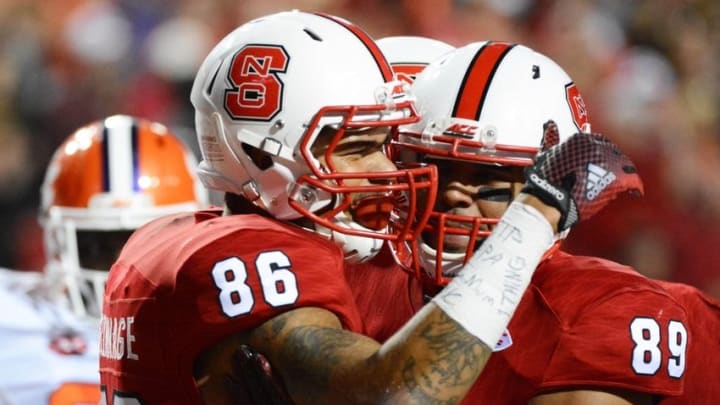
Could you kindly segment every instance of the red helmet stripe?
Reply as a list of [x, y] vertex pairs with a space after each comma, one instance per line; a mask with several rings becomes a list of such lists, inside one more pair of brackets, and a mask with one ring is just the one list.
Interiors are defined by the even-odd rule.
[[515, 45], [502, 42], [489, 42], [478, 50], [467, 70], [457, 96], [452, 116], [458, 118], [479, 120], [485, 99], [492, 79], [498, 67], [505, 56]]
[[335, 16], [323, 13], [314, 13], [317, 15], [331, 20], [339, 24], [344, 27], [356, 36], [364, 45], [372, 55], [378, 67], [385, 82], [393, 81], [393, 70], [382, 52], [376, 43], [365, 31], [351, 23]]

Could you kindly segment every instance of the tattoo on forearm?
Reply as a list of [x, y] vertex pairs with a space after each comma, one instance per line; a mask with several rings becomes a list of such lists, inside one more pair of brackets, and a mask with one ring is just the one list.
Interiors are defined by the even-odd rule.
[[[440, 310], [423, 328], [414, 331], [413, 352], [390, 350], [395, 353], [389, 371], [393, 376], [377, 375], [376, 382], [368, 382], [375, 387], [364, 386], [363, 395], [367, 395], [366, 399], [378, 395], [392, 401], [397, 394], [403, 403], [444, 404], [459, 403], [467, 390], [472, 385], [491, 354], [491, 350], [470, 334], [463, 331], [461, 326]], [[289, 326], [285, 316], [281, 315], [257, 329], [253, 340], [267, 349], [273, 363], [277, 366], [295, 394], [318, 398], [338, 390], [332, 384], [338, 377], [343, 378], [343, 373], [354, 373], [348, 366], [346, 356], [361, 347], [357, 336], [344, 330], [317, 326]], [[388, 378], [394, 380], [395, 389], [387, 390]]]
[[[281, 356], [288, 358], [295, 358], [298, 369], [288, 371], [312, 378], [319, 387], [327, 386], [330, 382], [330, 376], [332, 372], [341, 362], [342, 351], [354, 345], [357, 341], [353, 336], [342, 330], [329, 328], [307, 327], [299, 327], [293, 329], [286, 337], [282, 350]], [[313, 376], [307, 374], [307, 365], [312, 365]], [[308, 346], [314, 350], [307, 350]]]
[[445, 314], [441, 313], [438, 320], [430, 324], [421, 331], [421, 336], [426, 340], [428, 353], [423, 357], [425, 362], [431, 364], [422, 364], [420, 359], [411, 357], [406, 360], [403, 369], [403, 381], [415, 400], [422, 403], [457, 403], [462, 398], [447, 398], [448, 390], [455, 388], [462, 389], [473, 384], [477, 376], [489, 357], [490, 351], [475, 338], [471, 335], [464, 333], [458, 333], [459, 325]]

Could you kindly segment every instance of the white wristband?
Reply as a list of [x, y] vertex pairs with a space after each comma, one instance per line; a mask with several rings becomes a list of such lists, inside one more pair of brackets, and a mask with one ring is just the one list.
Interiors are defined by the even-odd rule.
[[536, 209], [518, 201], [511, 203], [493, 232], [456, 276], [433, 300], [443, 311], [489, 347], [494, 348], [504, 332], [528, 285], [535, 269], [546, 251], [554, 241], [553, 230], [546, 218]]

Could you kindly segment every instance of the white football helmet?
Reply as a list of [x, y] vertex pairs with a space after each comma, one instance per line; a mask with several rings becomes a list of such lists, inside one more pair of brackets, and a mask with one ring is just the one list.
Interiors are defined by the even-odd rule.
[[[379, 172], [338, 172], [332, 163], [331, 155], [336, 144], [347, 131], [377, 127], [393, 128], [419, 120], [412, 101], [405, 93], [405, 86], [394, 78], [391, 68], [374, 41], [361, 29], [344, 20], [330, 15], [289, 11], [266, 16], [244, 24], [225, 37], [210, 53], [203, 63], [193, 85], [191, 99], [196, 111], [196, 128], [203, 158], [199, 167], [200, 178], [208, 188], [241, 195], [279, 220], [311, 219], [314, 231], [334, 241], [343, 248], [347, 260], [356, 262], [369, 259], [378, 252], [384, 240], [409, 240], [418, 236], [423, 219], [428, 217], [431, 207], [420, 213], [417, 190], [425, 188], [434, 200], [435, 167]], [[351, 194], [381, 196], [395, 207], [387, 225], [376, 229], [359, 224], [352, 214], [355, 207]], [[324, 127], [337, 131], [325, 155], [328, 165], [321, 165], [309, 150]], [[368, 184], [351, 186], [345, 182], [352, 179], [367, 179]], [[262, 151], [265, 158], [259, 160], [257, 151]]]
[[[422, 161], [424, 157], [459, 160], [497, 166], [528, 166], [543, 145], [551, 146], [582, 130], [589, 131], [588, 114], [582, 98], [576, 86], [564, 70], [549, 58], [522, 45], [499, 42], [474, 42], [450, 52], [430, 63], [416, 78], [411, 88], [417, 99], [416, 104], [422, 118], [419, 122], [401, 127], [398, 138], [392, 143], [396, 153], [405, 159]], [[477, 218], [433, 212], [424, 233], [434, 233], [439, 244], [437, 250], [421, 240], [418, 248], [422, 267], [441, 285], [464, 265], [483, 239], [489, 235], [489, 225], [495, 225], [499, 218]], [[465, 253], [442, 252], [442, 245], [445, 235], [464, 235], [470, 239]]]
[[151, 220], [167, 214], [206, 208], [208, 194], [195, 174], [196, 160], [188, 148], [162, 124], [124, 115], [115, 115], [82, 127], [69, 136], [55, 152], [47, 168], [41, 191], [41, 204], [40, 221], [44, 231], [45, 252], [47, 257], [46, 272], [49, 280], [67, 298], [70, 308], [79, 316], [99, 319], [105, 283], [109, 269], [132, 231]]
[[410, 84], [414, 81], [416, 75], [422, 71], [430, 62], [455, 48], [451, 45], [439, 40], [431, 38], [419, 36], [391, 36], [382, 38], [376, 41], [381, 50], [389, 62], [398, 79]]

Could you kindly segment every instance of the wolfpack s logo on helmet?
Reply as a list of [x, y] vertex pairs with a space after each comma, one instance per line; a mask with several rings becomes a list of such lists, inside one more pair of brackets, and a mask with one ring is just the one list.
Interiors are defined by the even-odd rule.
[[584, 125], [588, 123], [589, 119], [587, 110], [583, 99], [574, 83], [569, 83], [566, 87], [567, 100], [571, 109], [575, 125], [582, 130]]
[[240, 49], [233, 57], [228, 72], [227, 78], [231, 87], [225, 91], [225, 109], [233, 119], [255, 120], [268, 121], [275, 117], [280, 111], [282, 103], [283, 88], [284, 84], [279, 74], [286, 71], [289, 59], [288, 55], [282, 46], [256, 45], [249, 44]]
[[[543, 143], [546, 132], [552, 144], [562, 142], [588, 124], [588, 113], [579, 91], [567, 73], [551, 59], [522, 45], [500, 42], [487, 41], [471, 43], [448, 53], [430, 63], [411, 86], [421, 118], [419, 122], [403, 126], [392, 146], [400, 153], [414, 152], [429, 158], [453, 159], [497, 166], [530, 166]], [[419, 246], [423, 266], [439, 284], [445, 284], [448, 277], [461, 268], [498, 219], [452, 216], [434, 212], [425, 232], [434, 232], [438, 241], [449, 235], [465, 235], [471, 240], [465, 253], [440, 252], [424, 243]], [[448, 226], [445, 221], [463, 225]]]
[[[426, 180], [435, 175], [434, 167], [382, 172], [344, 173], [335, 169], [331, 159], [337, 143], [332, 141], [324, 156], [327, 163], [323, 165], [310, 151], [322, 129], [331, 129], [337, 142], [347, 132], [377, 128], [388, 129], [419, 120], [412, 99], [405, 93], [403, 84], [395, 79], [392, 69], [375, 42], [361, 29], [338, 17], [295, 11], [289, 11], [266, 16], [244, 24], [226, 36], [209, 54], [200, 68], [193, 85], [191, 100], [196, 112], [195, 123], [203, 158], [199, 167], [199, 175], [206, 187], [243, 196], [279, 220], [309, 219], [312, 223], [308, 228], [334, 241], [344, 249], [347, 260], [363, 261], [375, 256], [385, 240], [410, 240], [418, 235], [420, 226], [414, 223], [416, 216], [407, 213], [422, 211], [420, 218], [427, 218], [430, 209], [418, 205], [414, 188], [432, 188]], [[353, 216], [352, 195], [378, 195], [395, 202], [395, 209], [407, 211], [393, 213], [387, 226], [374, 229], [359, 223]], [[359, 178], [373, 184], [356, 186]]]

